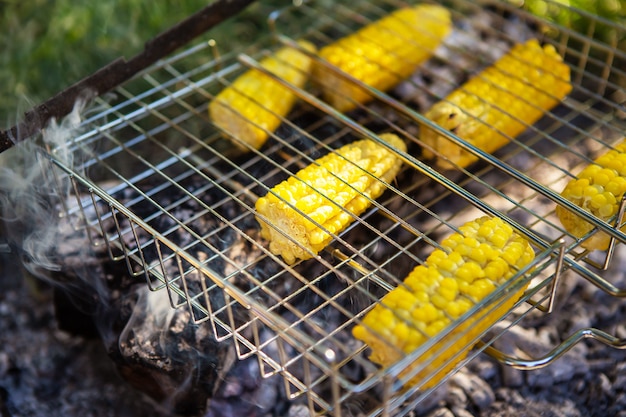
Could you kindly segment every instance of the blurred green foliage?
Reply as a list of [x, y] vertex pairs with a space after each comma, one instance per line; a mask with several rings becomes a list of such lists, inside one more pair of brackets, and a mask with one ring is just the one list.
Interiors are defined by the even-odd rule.
[[[0, 82], [0, 123], [7, 127], [14, 124], [24, 111], [45, 100], [119, 57], [130, 58], [141, 51], [145, 42], [210, 3], [210, 0], [189, 0], [183, 1], [117, 0], [95, 1], [71, 0], [0, 0]], [[562, 5], [570, 5], [604, 17], [626, 26], [626, 0], [508, 0], [513, 3], [527, 7], [533, 12], [585, 34], [590, 21], [568, 12]], [[267, 16], [277, 8], [291, 3], [291, 0], [258, 0], [237, 17], [216, 28], [221, 51], [252, 43], [266, 27]], [[594, 34], [610, 44], [614, 29], [599, 25]], [[618, 40], [618, 47], [624, 46], [624, 40]]]
[[[45, 100], [119, 57], [129, 58], [142, 51], [144, 43], [181, 20], [209, 4], [209, 0], [189, 0], [183, 1], [117, 0], [95, 1], [69, 0], [0, 0], [0, 25], [3, 34], [0, 38], [0, 121], [6, 128], [14, 124], [24, 111]], [[288, 4], [288, 0], [260, 0], [248, 8], [236, 19], [219, 26], [219, 30], [228, 34], [221, 43], [224, 48], [252, 42], [265, 27], [268, 14], [278, 6]]]
[[[591, 36], [610, 45], [624, 48], [626, 21], [626, 1], [622, 0], [524, 0], [523, 4], [531, 13], [545, 18], [580, 33]], [[620, 32], [615, 26], [623, 28]], [[583, 14], [577, 11], [582, 10]], [[594, 18], [597, 16], [602, 19]]]

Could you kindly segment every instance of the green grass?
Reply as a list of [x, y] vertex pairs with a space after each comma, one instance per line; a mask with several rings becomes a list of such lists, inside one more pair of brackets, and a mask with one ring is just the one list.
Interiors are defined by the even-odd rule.
[[[12, 126], [24, 112], [119, 57], [129, 58], [142, 51], [145, 42], [208, 4], [208, 0], [188, 0], [184, 1], [118, 0], [92, 1], [76, 0], [0, 0], [0, 25], [3, 34], [0, 38], [0, 122], [6, 127]], [[222, 24], [214, 32], [221, 33], [219, 43], [222, 51], [235, 47], [254, 43], [261, 32], [266, 30], [266, 18], [271, 11], [281, 6], [291, 4], [291, 0], [259, 0], [234, 19]], [[626, 25], [626, 7], [623, 0], [556, 0], [560, 3], [569, 3]], [[570, 15], [559, 12], [560, 8], [548, 7], [544, 0], [528, 0], [524, 3], [530, 10], [584, 33], [587, 21], [570, 19]], [[599, 27], [594, 35], [610, 36], [611, 32]], [[621, 38], [617, 43], [620, 48], [626, 47]], [[522, 0], [508, 0], [518, 4]]]
[[[129, 58], [142, 51], [144, 42], [152, 38], [181, 20], [209, 4], [208, 0], [164, 1], [130, 0], [83, 1], [77, 0], [0, 0], [0, 24], [4, 35], [0, 37], [0, 123], [4, 124], [3, 128], [13, 125], [23, 113], [35, 105], [44, 101], [119, 57]], [[219, 30], [227, 32], [225, 48], [253, 42], [258, 33], [264, 30], [267, 15], [279, 5], [289, 4], [287, 0], [263, 0], [252, 5], [236, 19], [220, 26]]]

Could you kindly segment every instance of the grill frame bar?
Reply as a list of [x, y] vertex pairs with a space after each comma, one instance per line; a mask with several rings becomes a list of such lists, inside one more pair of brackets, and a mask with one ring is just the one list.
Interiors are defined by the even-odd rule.
[[[363, 382], [355, 383], [343, 377], [341, 369], [346, 360], [334, 362], [333, 352], [264, 305], [251, 299], [254, 293], [246, 293], [230, 282], [230, 277], [242, 272], [259, 286], [265, 285], [245, 270], [247, 265], [231, 264], [235, 270], [226, 277], [208, 267], [206, 261], [190, 254], [189, 247], [181, 247], [168, 238], [172, 231], [159, 231], [150, 225], [150, 219], [137, 216], [132, 209], [112, 196], [122, 189], [133, 188], [142, 201], [153, 201], [156, 217], [171, 210], [152, 199], [161, 189], [144, 191], [134, 185], [153, 175], [162, 175], [167, 178], [162, 187], [178, 186], [178, 180], [163, 173], [173, 164], [184, 163], [193, 175], [200, 175], [246, 210], [242, 216], [251, 216], [255, 213], [249, 201], [255, 197], [249, 184], [240, 188], [230, 174], [217, 180], [219, 174], [207, 165], [212, 161], [229, 164], [237, 173], [250, 176], [246, 169], [236, 165], [227, 152], [210, 145], [219, 140], [217, 133], [205, 138], [181, 127], [188, 117], [206, 118], [202, 106], [189, 105], [184, 98], [199, 92], [208, 100], [212, 95], [203, 88], [215, 81], [231, 78], [234, 72], [258, 67], [258, 59], [247, 53], [221, 57], [208, 65], [216, 67], [216, 73], [195, 82], [189, 73], [179, 72], [175, 66], [176, 61], [208, 49], [206, 45], [198, 45], [142, 73], [139, 78], [153, 87], [137, 95], [120, 86], [116, 91], [126, 98], [120, 105], [109, 106], [102, 100], [99, 104], [110, 108], [86, 119], [85, 124], [96, 128], [74, 139], [72, 147], [77, 153], [84, 152], [91, 157], [78, 171], [56, 158], [54, 148], [42, 156], [50, 163], [57, 185], [69, 180], [76, 197], [76, 205], [63, 210], [67, 218], [90, 219], [83, 227], [93, 244], [104, 245], [113, 259], [126, 262], [131, 273], [146, 280], [152, 290], [167, 290], [174, 308], [188, 307], [197, 323], [209, 322], [220, 341], [233, 340], [240, 359], [257, 354], [265, 377], [280, 373], [285, 379], [285, 386], [290, 396], [306, 395], [311, 409], [340, 413], [340, 403], [358, 393], [372, 390], [381, 385], [389, 400], [370, 415], [385, 414], [403, 406], [404, 401], [416, 405], [430, 393], [401, 392], [400, 383], [394, 379], [406, 365], [418, 359], [436, 340], [410, 355], [391, 368], [375, 372]], [[566, 245], [557, 238], [548, 240], [465, 188], [469, 182], [482, 180], [482, 175], [463, 170], [467, 178], [459, 184], [407, 152], [401, 155], [408, 167], [447, 189], [449, 194], [460, 197], [482, 212], [500, 216], [530, 239], [539, 252], [531, 274], [518, 274], [528, 281], [545, 270], [553, 269], [528, 291], [518, 305], [539, 293], [539, 305], [552, 300], [553, 293], [546, 290], [561, 272], [560, 264], [608, 292], [624, 297], [625, 290], [617, 289], [582, 263], [587, 255], [576, 252], [581, 240]], [[508, 176], [510, 181], [522, 183], [544, 197], [573, 210], [621, 242], [626, 242], [626, 233], [583, 212], [562, 198], [558, 193], [507, 164], [500, 158], [477, 150], [461, 139], [437, 126], [386, 93], [372, 91], [379, 101], [403, 113], [413, 121], [430, 126]], [[332, 264], [324, 257], [319, 262], [348, 282], [351, 276], [339, 270], [344, 266], [364, 275], [354, 285], [363, 280], [390, 289], [394, 286], [377, 274], [389, 275], [381, 264], [371, 270], [361, 264], [368, 259], [357, 252], [347, 254], [335, 247], [328, 251], [338, 263]], [[355, 120], [339, 114], [307, 91], [294, 89], [303, 101], [343, 125], [338, 131], [351, 130], [384, 144], [374, 132]], [[366, 220], [382, 211], [409, 229], [414, 227], [385, 207], [392, 198], [411, 198], [391, 184], [394, 195], [389, 201], [373, 202], [373, 207], [348, 229], [337, 236], [338, 244], [350, 246], [343, 237]], [[201, 203], [206, 211], [261, 250], [262, 256], [272, 258], [293, 274], [293, 269], [271, 254], [236, 225], [239, 219], [228, 219], [216, 211], [217, 207]], [[107, 163], [108, 158], [125, 152], [149, 168], [130, 178]], [[123, 182], [105, 190], [81, 171], [103, 165]], [[154, 138], [167, 130], [173, 130], [190, 140], [191, 146], [175, 151]], [[146, 140], [171, 155], [156, 165], [132, 147]], [[150, 236], [158, 254], [158, 264], [147, 265], [144, 243], [139, 241], [138, 230]], [[415, 199], [413, 204], [432, 216], [444, 227], [454, 230], [456, 218], [445, 218]], [[577, 114], [595, 114], [590, 105], [567, 99], [566, 106], [570, 108], [580, 107], [569, 120], [553, 116], [557, 122], [568, 124]], [[294, 45], [294, 39], [279, 32], [277, 20], [283, 15], [274, 14], [271, 25], [277, 31], [271, 36], [277, 45]], [[200, 282], [207, 285], [200, 295], [191, 293], [185, 277], [196, 273], [203, 277]], [[208, 295], [209, 288], [224, 292], [225, 306], [213, 311]], [[436, 248], [436, 240], [430, 238], [433, 230], [415, 231], [415, 244], [426, 243]], [[233, 309], [237, 304], [250, 312], [250, 320], [242, 325], [235, 323]], [[173, 219], [180, 229], [194, 236], [197, 241], [208, 242], [210, 235], [199, 235], [184, 221]], [[320, 149], [331, 146], [285, 119], [285, 123], [317, 144]], [[94, 153], [88, 148], [103, 138], [115, 144], [103, 154]], [[167, 116], [160, 111], [173, 104], [186, 108], [188, 112], [176, 117]], [[116, 133], [127, 128], [136, 129], [137, 137], [126, 141], [117, 140]], [[332, 399], [325, 398], [314, 389], [327, 381], [332, 385]], [[163, 123], [149, 130], [140, 126], [143, 117], [154, 117]], [[171, 81], [164, 83], [151, 75], [160, 69], [173, 75]], [[203, 162], [194, 157], [196, 150], [210, 151], [215, 159]], [[262, 341], [260, 326], [267, 326], [277, 334], [269, 341]], [[599, 113], [593, 116], [601, 127], [618, 130]], [[273, 341], [281, 347], [278, 359], [265, 352]], [[113, 220], [117, 236], [106, 236], [104, 223]], [[177, 265], [179, 276], [170, 277], [165, 266], [170, 261]], [[304, 290], [317, 292], [316, 286], [300, 275]], [[304, 379], [290, 371], [301, 362], [305, 368]], [[212, 246], [216, 257], [228, 261], [225, 251]], [[581, 55], [580, 81], [584, 78], [587, 59]], [[485, 182], [485, 186], [506, 199], [506, 193]], [[298, 315], [298, 322], [307, 321], [316, 311]], [[288, 358], [285, 352], [289, 347], [298, 350], [296, 358]], [[276, 165], [267, 155], [257, 152], [254, 156]], [[308, 151], [299, 153], [299, 161], [311, 160]], [[492, 307], [498, 297], [480, 305], [481, 309]], [[607, 101], [603, 95], [593, 93], [590, 100]], [[334, 298], [322, 292], [319, 296], [329, 298], [323, 302], [333, 305]], [[164, 94], [161, 99], [146, 102], [153, 94]], [[315, 378], [311, 366], [322, 371], [323, 376]], [[291, 298], [276, 301], [288, 308]], [[117, 118], [100, 125], [101, 120], [111, 115]], [[101, 213], [98, 208], [103, 203], [111, 212]], [[544, 139], [552, 137], [544, 131], [536, 130]], [[523, 204], [513, 201], [514, 209], [524, 209]], [[90, 218], [88, 211], [95, 207], [96, 218]], [[269, 189], [260, 178], [255, 185]], [[296, 150], [289, 142], [281, 142], [290, 150]], [[125, 113], [123, 108], [136, 106], [135, 110]], [[490, 346], [483, 348], [498, 357]], [[527, 314], [537, 308], [525, 306]], [[567, 38], [580, 34], [564, 32]], [[252, 338], [245, 336], [246, 330], [254, 333]], [[546, 221], [539, 213], [536, 222]], [[595, 139], [580, 129], [579, 134]], [[559, 357], [555, 352], [547, 362]], [[222, 68], [224, 61], [233, 63]], [[583, 335], [592, 338], [593, 331]], [[567, 50], [567, 41], [560, 46]], [[606, 84], [599, 91], [605, 92]], [[604, 262], [610, 264], [610, 256]], [[365, 366], [365, 360], [357, 359]]]

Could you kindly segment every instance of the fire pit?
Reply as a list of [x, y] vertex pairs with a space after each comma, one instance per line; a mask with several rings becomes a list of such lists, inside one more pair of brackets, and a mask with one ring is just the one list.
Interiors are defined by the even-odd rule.
[[[454, 29], [428, 61], [389, 92], [370, 91], [374, 99], [342, 115], [318, 97], [321, 79], [301, 88], [278, 79], [299, 101], [261, 148], [242, 151], [210, 120], [206, 105], [241, 75], [280, 47], [302, 48], [295, 41], [305, 38], [317, 46], [328, 44], [401, 6], [390, 2], [359, 2], [350, 5], [296, 4], [270, 16], [273, 32], [245, 51], [223, 52], [209, 31], [197, 44], [148, 68], [84, 110], [77, 108], [65, 124], [44, 130], [41, 150], [35, 151], [23, 142], [18, 165], [31, 173], [32, 182], [24, 187], [39, 209], [18, 210], [23, 217], [10, 224], [11, 250], [23, 257], [29, 270], [57, 288], [57, 323], [74, 333], [95, 328], [121, 377], [169, 411], [189, 415], [380, 415], [417, 413], [439, 415], [513, 415], [526, 405], [521, 397], [534, 400], [524, 410], [530, 414], [549, 408], [556, 415], [584, 415], [588, 410], [615, 411], [623, 404], [622, 380], [610, 363], [623, 361], [616, 347], [624, 347], [619, 297], [624, 286], [620, 256], [626, 236], [617, 228], [579, 210], [579, 214], [613, 237], [617, 251], [590, 252], [583, 249], [584, 240], [563, 229], [554, 211], [568, 204], [559, 194], [570, 178], [624, 136], [623, 65], [626, 55], [614, 46], [538, 18], [505, 3], [482, 6], [459, 0], [450, 8]], [[363, 316], [462, 224], [483, 214], [498, 217], [529, 241], [536, 259], [465, 316], [479, 318], [494, 312], [523, 285], [529, 288], [485, 333], [467, 340], [459, 319], [413, 352], [402, 354], [393, 366], [379, 367], [368, 359], [369, 349], [351, 334]], [[421, 157], [420, 125], [429, 124], [423, 114], [435, 103], [504, 55], [514, 44], [533, 38], [555, 48], [572, 72], [572, 92], [540, 120], [493, 154], [485, 154], [448, 131], [447, 138], [478, 156], [478, 163], [449, 170]], [[272, 187], [321, 156], [362, 137], [378, 140], [378, 132], [392, 132], [408, 143], [401, 170], [384, 193], [312, 259], [290, 263], [270, 251], [260, 231], [255, 202]], [[435, 369], [414, 386], [407, 386], [407, 366], [448, 351], [445, 339], [459, 350], [479, 344], [438, 382]], [[302, 19], [301, 32], [292, 34], [284, 23]], [[90, 323], [77, 329], [75, 318], [81, 316]], [[69, 314], [60, 307], [74, 305]]]

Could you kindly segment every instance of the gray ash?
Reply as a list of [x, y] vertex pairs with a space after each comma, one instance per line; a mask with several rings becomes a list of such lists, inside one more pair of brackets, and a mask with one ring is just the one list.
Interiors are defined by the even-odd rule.
[[229, 373], [225, 375], [221, 385], [211, 397], [204, 417], [238, 416], [259, 417], [273, 415], [282, 416], [287, 412], [288, 402], [281, 391], [282, 383], [278, 375], [268, 378], [262, 378], [259, 368], [258, 360], [253, 357], [235, 363]]

